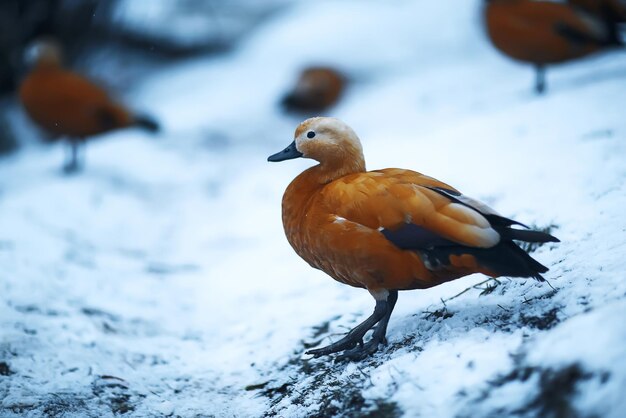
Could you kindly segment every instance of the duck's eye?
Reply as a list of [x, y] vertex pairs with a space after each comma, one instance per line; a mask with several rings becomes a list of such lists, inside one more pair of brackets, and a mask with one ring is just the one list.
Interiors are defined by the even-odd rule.
[[307, 137], [310, 138], [316, 137], [314, 136], [316, 135], [314, 131], [310, 131], [307, 133]]

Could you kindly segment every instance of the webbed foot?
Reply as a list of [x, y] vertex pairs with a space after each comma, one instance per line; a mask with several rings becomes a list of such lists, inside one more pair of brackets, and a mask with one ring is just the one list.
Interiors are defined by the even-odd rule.
[[[334, 353], [344, 352], [336, 358], [338, 360], [360, 360], [375, 353], [378, 349], [379, 344], [386, 344], [386, 333], [388, 322], [397, 300], [398, 291], [390, 291], [387, 300], [377, 300], [373, 314], [360, 324], [351, 330], [347, 335], [336, 342], [328, 346], [317, 349], [307, 351], [306, 353], [317, 357]], [[377, 324], [371, 339], [366, 343], [363, 342], [363, 338], [368, 331]]]

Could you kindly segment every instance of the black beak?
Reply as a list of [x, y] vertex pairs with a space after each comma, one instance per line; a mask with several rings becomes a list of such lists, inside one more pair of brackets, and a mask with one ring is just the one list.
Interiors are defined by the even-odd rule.
[[295, 139], [291, 144], [281, 151], [268, 157], [268, 161], [273, 162], [278, 162], [297, 158], [302, 157], [303, 154], [296, 149]]

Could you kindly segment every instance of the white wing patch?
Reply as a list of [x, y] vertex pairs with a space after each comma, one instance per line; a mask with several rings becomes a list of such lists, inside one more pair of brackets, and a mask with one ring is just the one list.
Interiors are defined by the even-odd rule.
[[471, 223], [481, 228], [491, 228], [490, 224], [485, 217], [475, 210], [467, 207], [467, 206], [457, 203], [449, 203], [448, 208], [456, 212], [464, 214], [462, 215], [469, 219]]
[[430, 189], [435, 190], [447, 196], [452, 200], [457, 200], [471, 207], [484, 214], [501, 216], [498, 212], [486, 204], [478, 200], [462, 194], [451, 193], [451, 192], [443, 188], [438, 187]]
[[475, 235], [480, 236], [481, 240], [479, 247], [484, 248], [488, 248], [492, 247], [496, 245], [500, 242], [500, 234], [496, 231], [490, 227], [488, 228], [482, 228], [475, 226], [465, 226], [474, 231]]
[[439, 213], [450, 218], [459, 223], [458, 227], [466, 231], [480, 241], [473, 244], [479, 247], [485, 248], [489, 248], [496, 245], [500, 240], [500, 234], [492, 228], [488, 220], [480, 213], [475, 209], [464, 204], [453, 202], [440, 209]]
[[469, 206], [470, 206], [478, 210], [479, 212], [490, 215], [495, 215], [502, 216], [498, 212], [489, 206], [484, 203], [470, 197], [463, 195], [458, 196], [454, 196], [455, 198]]

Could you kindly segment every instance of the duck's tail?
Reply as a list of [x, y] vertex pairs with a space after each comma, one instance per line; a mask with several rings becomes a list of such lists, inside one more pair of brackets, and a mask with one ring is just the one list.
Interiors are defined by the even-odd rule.
[[620, 30], [620, 24], [626, 23], [626, 6], [622, 5], [616, 0], [598, 0], [597, 8], [593, 10], [588, 10], [589, 13], [593, 14], [604, 23], [607, 35], [607, 41], [609, 45], [624, 46], [624, 41], [622, 38]]
[[153, 117], [143, 114], [145, 115], [136, 115], [134, 118], [134, 125], [153, 133], [160, 131], [160, 126], [158, 122]]
[[[492, 268], [495, 272], [503, 276], [520, 277], [532, 277], [540, 281], [546, 280], [540, 274], [548, 271], [548, 268], [544, 266], [533, 258], [525, 251], [513, 241], [519, 241], [529, 243], [537, 243], [560, 242], [560, 240], [549, 233], [528, 229], [515, 229], [511, 227], [514, 224], [522, 225], [517, 222], [510, 219], [495, 215], [486, 215], [495, 230], [500, 234], [501, 239], [500, 243], [491, 249], [487, 249], [486, 253], [477, 257], [481, 261], [488, 267]], [[497, 220], [493, 218], [497, 216]]]

